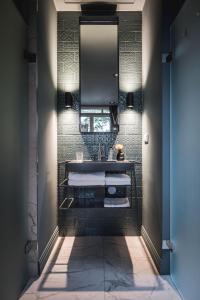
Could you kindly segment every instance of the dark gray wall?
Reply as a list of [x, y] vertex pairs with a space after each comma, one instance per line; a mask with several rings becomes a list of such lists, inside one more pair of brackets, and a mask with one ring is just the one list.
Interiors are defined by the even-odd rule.
[[13, 0], [13, 1], [15, 4], [21, 15], [27, 24], [28, 24], [29, 20], [29, 6], [32, 0]]
[[[119, 12], [119, 71], [120, 75], [119, 116], [120, 130], [117, 136], [113, 133], [97, 134], [80, 134], [79, 129], [79, 112], [80, 108], [79, 85], [79, 12], [59, 12], [58, 15], [58, 161], [75, 159], [75, 152], [79, 150], [84, 150], [84, 159], [92, 159], [97, 158], [98, 148], [99, 143], [105, 144], [107, 154], [109, 149], [113, 144], [118, 142], [123, 143], [126, 147], [127, 158], [141, 161], [142, 155], [142, 115], [141, 117], [142, 106], [142, 16], [140, 12]], [[64, 91], [71, 91], [75, 97], [75, 104], [72, 110], [66, 110], [64, 103]], [[135, 106], [134, 110], [126, 110], [126, 94], [130, 91], [135, 91]], [[142, 197], [141, 192], [142, 188], [141, 175], [141, 167], [137, 167], [137, 179], [139, 202], [141, 202]], [[59, 195], [59, 204], [64, 200], [62, 191]]]
[[143, 144], [143, 231], [152, 253], [158, 268], [162, 274], [169, 273], [170, 252], [162, 246], [164, 241], [170, 239], [170, 65], [163, 60], [162, 55], [170, 52], [170, 26], [182, 5], [184, 0], [171, 1], [147, 0], [144, 7], [143, 14], [143, 77], [144, 99], [143, 128], [143, 134], [148, 133], [150, 136], [150, 141], [148, 145]]
[[0, 19], [0, 34], [1, 38], [0, 55], [0, 117], [1, 139], [0, 171], [1, 187], [1, 218], [1, 243], [0, 296], [1, 300], [17, 300], [20, 292], [28, 280], [27, 263], [24, 251], [24, 247], [27, 239], [27, 217], [26, 206], [28, 194], [27, 188], [28, 168], [28, 100], [27, 81], [28, 73], [27, 64], [23, 57], [23, 53], [26, 46], [26, 26], [20, 14], [11, 0], [1, 0]]
[[39, 1], [38, 14], [38, 174], [38, 239], [39, 255], [40, 257], [45, 247], [57, 225], [57, 117], [56, 110], [57, 66], [57, 14], [53, 1], [43, 1]]
[[162, 66], [161, 62], [162, 42], [161, 38], [162, 34], [162, 2], [159, 0], [146, 1], [143, 12], [143, 78], [144, 100], [143, 123], [143, 134], [148, 133], [150, 137], [150, 140], [148, 145], [143, 144], [143, 226], [151, 240], [160, 258], [162, 254]]
[[199, 119], [200, 105], [200, 101], [199, 97], [200, 93], [199, 81], [200, 75], [200, 44], [199, 35], [200, 29], [199, 0], [190, 0], [185, 3], [172, 28], [172, 40], [174, 59], [172, 66], [172, 72], [171, 83], [172, 87], [171, 108], [171, 190], [171, 237], [176, 249], [172, 254], [171, 267], [172, 277], [185, 300], [194, 300], [199, 299], [199, 289], [200, 267], [199, 259], [200, 239], [199, 229], [200, 225], [199, 210], [200, 212], [200, 167], [199, 163], [200, 143], [199, 139], [200, 125]]

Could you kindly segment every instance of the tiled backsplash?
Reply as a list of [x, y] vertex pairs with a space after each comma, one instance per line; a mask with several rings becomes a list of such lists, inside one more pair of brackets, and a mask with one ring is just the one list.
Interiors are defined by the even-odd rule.
[[[69, 159], [74, 159], [76, 150], [80, 149], [84, 149], [84, 155], [86, 159], [95, 158], [98, 148], [99, 143], [105, 144], [107, 152], [110, 146], [117, 142], [123, 143], [126, 147], [126, 154], [128, 159], [134, 159], [141, 160], [141, 155], [142, 151], [141, 147], [142, 141], [141, 119], [142, 97], [142, 47], [141, 34], [142, 20], [141, 13], [137, 12], [123, 12], [119, 13], [119, 65], [120, 83], [119, 106], [119, 120], [120, 130], [118, 134], [110, 133], [81, 134], [79, 131], [79, 111], [80, 107], [79, 94], [79, 13], [75, 12], [60, 12], [58, 15], [58, 161]], [[64, 92], [71, 90], [76, 98], [73, 110], [66, 110], [64, 104]], [[127, 110], [125, 105], [126, 99], [126, 95], [128, 91], [135, 91], [135, 106], [134, 110]]]

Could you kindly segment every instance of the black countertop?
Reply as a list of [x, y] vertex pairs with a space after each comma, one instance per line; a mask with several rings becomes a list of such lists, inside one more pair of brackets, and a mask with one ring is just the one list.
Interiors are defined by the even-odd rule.
[[99, 171], [123, 171], [134, 170], [135, 165], [140, 165], [141, 163], [142, 162], [134, 161], [86, 161], [80, 162], [73, 160], [75, 161], [64, 161], [59, 163], [59, 165], [64, 164], [66, 169], [66, 170], [71, 171], [77, 172], [81, 172], [94, 171], [92, 172]]

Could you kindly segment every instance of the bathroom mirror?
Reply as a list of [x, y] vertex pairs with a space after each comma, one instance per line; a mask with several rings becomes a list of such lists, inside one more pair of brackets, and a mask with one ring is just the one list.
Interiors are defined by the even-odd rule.
[[[81, 24], [80, 29], [80, 88], [81, 104], [89, 106], [92, 105], [118, 105], [119, 77], [119, 65], [118, 42], [118, 27], [117, 20], [114, 21], [104, 24], [102, 21], [98, 24], [94, 22], [86, 24]], [[105, 124], [107, 119], [103, 118], [105, 122]], [[109, 126], [107, 122], [107, 128]]]
[[114, 132], [118, 132], [119, 128], [118, 126], [117, 115], [117, 106], [109, 106], [105, 107], [97, 106], [90, 107], [86, 106], [82, 106], [81, 108], [80, 117], [80, 132], [83, 133], [99, 133]]

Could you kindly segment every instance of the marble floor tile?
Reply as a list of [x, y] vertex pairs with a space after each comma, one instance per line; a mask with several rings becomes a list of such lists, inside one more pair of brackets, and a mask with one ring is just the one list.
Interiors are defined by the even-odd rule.
[[47, 275], [41, 283], [39, 287], [40, 292], [41, 291], [104, 291], [104, 277], [103, 270], [99, 270], [97, 269], [93, 271], [77, 271], [65, 273], [58, 274], [56, 273], [51, 273]]
[[171, 291], [154, 291], [151, 295], [149, 299], [150, 300], [181, 300], [181, 297], [176, 293], [178, 292], [174, 292], [170, 290]]
[[68, 237], [64, 238], [59, 238], [39, 279], [34, 281], [20, 300], [38, 300], [42, 299], [57, 300], [133, 300], [179, 300], [181, 299], [169, 276], [159, 276], [153, 265], [147, 249], [139, 237]]
[[143, 247], [138, 247], [134, 248], [129, 248], [130, 257], [131, 256], [132, 256], [136, 258], [143, 258], [150, 257], [150, 254], [147, 252], [146, 251]]
[[100, 268], [94, 266], [90, 268], [84, 269], [83, 267], [79, 269], [76, 266], [72, 271], [72, 269], [65, 272], [56, 272], [46, 273], [42, 275], [39, 279], [32, 284], [26, 292], [26, 293], [31, 294], [39, 292], [52, 292], [75, 291], [104, 291], [104, 271], [102, 267]]
[[105, 278], [107, 278], [108, 274], [112, 273], [116, 274], [117, 273], [122, 273], [135, 275], [138, 274], [157, 274], [154, 269], [148, 258], [144, 259], [145, 258], [138, 258], [140, 259], [134, 258], [124, 258], [126, 257], [116, 259], [115, 257], [105, 257], [104, 260]]
[[[141, 292], [135, 291], [123, 291], [125, 292], [119, 291], [121, 292], [105, 292], [105, 300], [149, 300], [152, 292], [150, 291], [139, 291]], [[170, 300], [172, 299], [167, 299]]]
[[105, 275], [105, 291], [107, 292], [120, 291], [152, 291], [155, 289], [160, 290], [158, 289], [162, 289], [160, 282], [157, 277], [157, 275], [151, 274], [151, 275], [123, 273], [122, 272], [116, 273], [111, 272], [106, 274]]
[[174, 300], [181, 300], [181, 296], [178, 294], [177, 290], [172, 282], [170, 278], [170, 276], [158, 276], [161, 284], [162, 289], [158, 289], [156, 287], [152, 294], [150, 300], [169, 300], [167, 299]]
[[72, 248], [74, 244], [75, 239], [77, 239], [77, 237], [65, 237], [62, 244], [64, 248]]
[[145, 258], [150, 257], [150, 255], [146, 248], [143, 245], [138, 237], [137, 238], [133, 237], [134, 238], [128, 237], [108, 237], [104, 238], [103, 243], [104, 256], [126, 257]]
[[132, 257], [133, 270], [133, 274], [157, 274], [157, 270], [155, 270], [155, 267], [154, 267], [149, 259], [150, 258], [136, 258]]
[[113, 245], [121, 247], [123, 247], [123, 246], [129, 249], [132, 248], [138, 248], [143, 249], [143, 246], [141, 242], [141, 238], [137, 236], [119, 236], [121, 237], [115, 236], [106, 236], [108, 237], [103, 237], [103, 242], [104, 246]]
[[[105, 284], [105, 299], [108, 300], [116, 299], [117, 300], [132, 300], [137, 299], [137, 300], [141, 299], [156, 300], [182, 300], [178, 293], [176, 289], [166, 280], [160, 276], [137, 276], [137, 274], [134, 278], [130, 278], [127, 274], [126, 278], [125, 276], [120, 278], [118, 277], [116, 281], [112, 280], [106, 282], [108, 285]], [[128, 286], [123, 285], [125, 282]]]
[[95, 257], [78, 257], [70, 258], [67, 263], [56, 263], [49, 265], [49, 267], [46, 271], [46, 273], [66, 273], [82, 271], [92, 271], [94, 272], [95, 270], [102, 269], [102, 271], [104, 267], [103, 260], [102, 258], [97, 257], [93, 256]]
[[72, 249], [71, 254], [70, 256], [73, 257], [103, 257], [103, 248], [98, 245], [90, 245], [90, 246], [83, 248], [76, 248]]
[[141, 238], [137, 236], [126, 236], [124, 237], [128, 248], [139, 248], [143, 247], [142, 243], [141, 242]]
[[75, 259], [82, 259], [83, 261], [86, 260], [93, 262], [97, 259], [102, 258], [103, 260], [103, 249], [100, 247], [93, 245], [92, 246], [88, 246], [88, 247], [83, 249], [81, 248], [69, 248], [65, 249], [61, 248], [60, 252], [51, 259], [52, 260], [47, 263], [53, 264], [51, 263], [58, 264], [68, 264], [74, 260]]
[[39, 292], [36, 294], [26, 294], [19, 300], [104, 300], [104, 292], [90, 292], [86, 291], [88, 292]]
[[37, 294], [35, 293], [33, 294], [25, 294], [19, 299], [24, 300], [37, 300], [38, 298], [37, 299]]
[[64, 239], [63, 246], [65, 248], [85, 248], [89, 247], [94, 246], [102, 247], [103, 243], [103, 237], [97, 236], [88, 236], [84, 237], [67, 237]]

